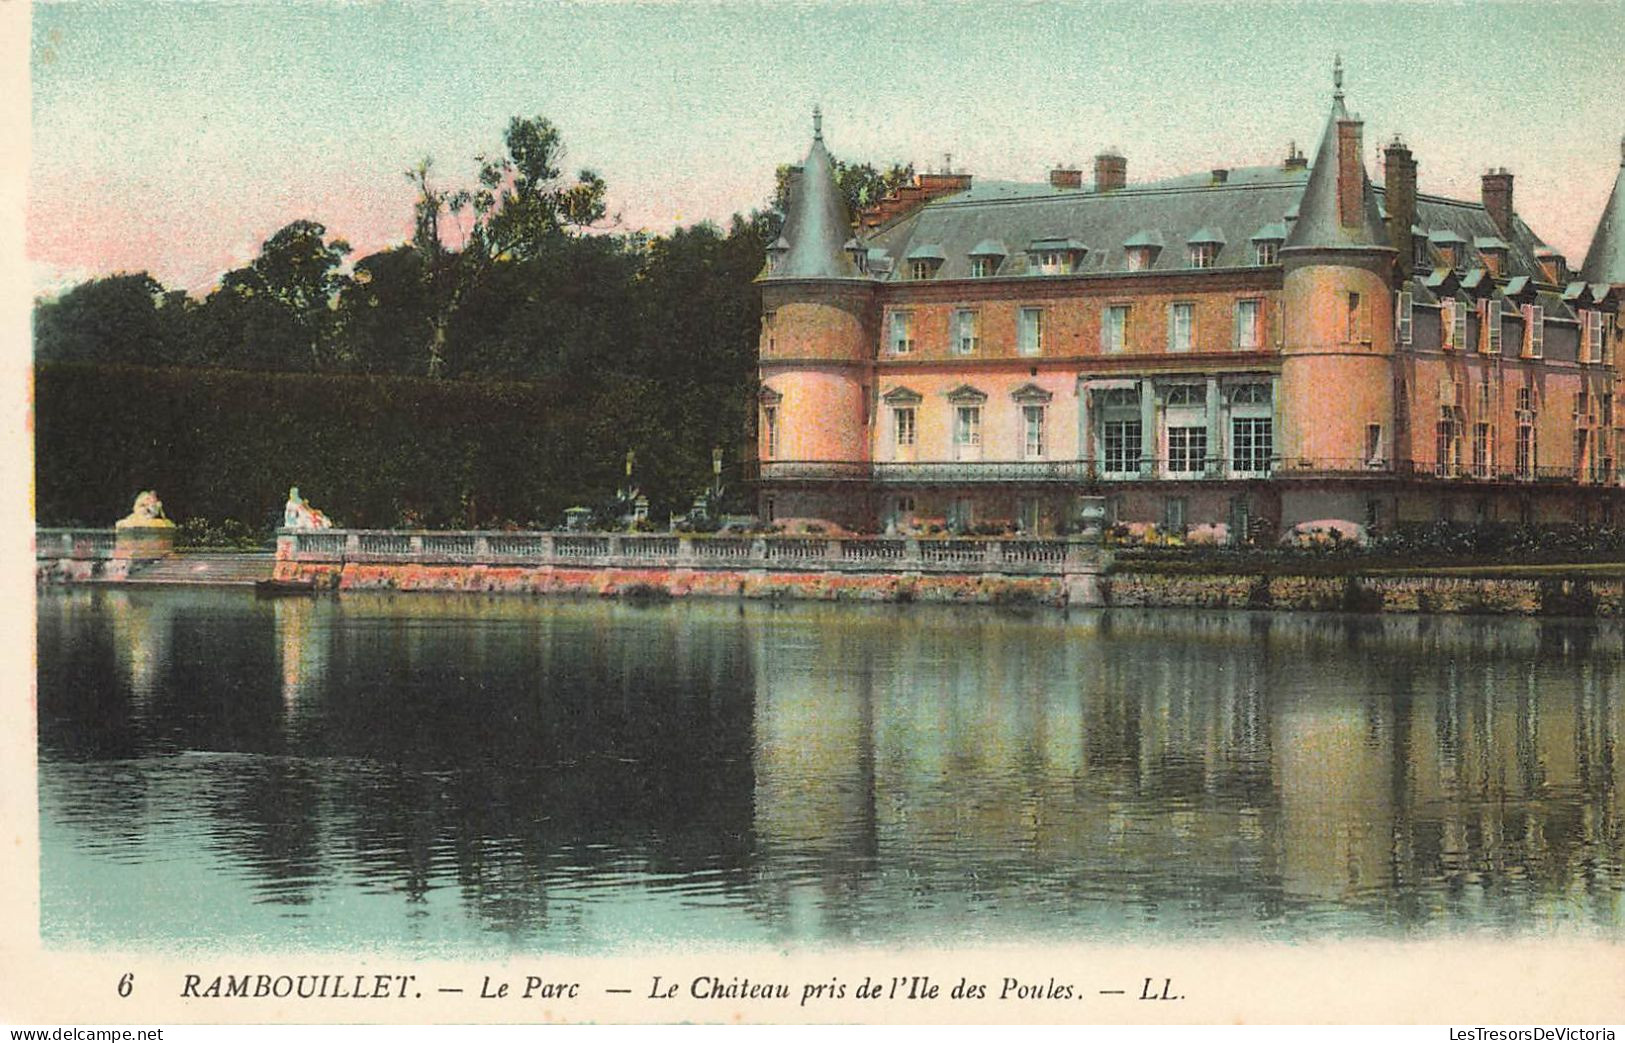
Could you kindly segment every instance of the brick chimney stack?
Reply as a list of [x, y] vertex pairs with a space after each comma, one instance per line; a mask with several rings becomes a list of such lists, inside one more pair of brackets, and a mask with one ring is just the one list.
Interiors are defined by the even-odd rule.
[[1493, 219], [1503, 238], [1509, 241], [1513, 238], [1512, 228], [1514, 176], [1503, 167], [1486, 171], [1481, 180], [1481, 197], [1485, 209]]
[[1094, 162], [1095, 172], [1095, 191], [1106, 192], [1122, 189], [1126, 184], [1126, 159], [1114, 149], [1109, 149], [1096, 155]]
[[1082, 188], [1082, 170], [1077, 168], [1068, 166], [1059, 166], [1049, 171], [1049, 183], [1053, 188], [1074, 190]]
[[1415, 253], [1412, 242], [1412, 229], [1416, 221], [1417, 165], [1411, 151], [1397, 135], [1384, 149], [1385, 191], [1385, 205], [1388, 212], [1391, 244], [1398, 253], [1397, 263], [1402, 277], [1407, 279], [1413, 274]]
[[1362, 144], [1363, 122], [1353, 118], [1342, 118], [1337, 121], [1337, 190], [1339, 223], [1346, 228], [1359, 228], [1363, 221], [1364, 191], [1364, 172], [1362, 162]]

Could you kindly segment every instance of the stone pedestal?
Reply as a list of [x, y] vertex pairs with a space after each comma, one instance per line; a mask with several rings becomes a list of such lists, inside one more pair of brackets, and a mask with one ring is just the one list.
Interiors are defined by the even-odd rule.
[[115, 560], [131, 561], [150, 560], [165, 557], [171, 554], [174, 548], [175, 528], [173, 524], [161, 519], [156, 519], [140, 525], [119, 523], [116, 528], [115, 544], [112, 556]]

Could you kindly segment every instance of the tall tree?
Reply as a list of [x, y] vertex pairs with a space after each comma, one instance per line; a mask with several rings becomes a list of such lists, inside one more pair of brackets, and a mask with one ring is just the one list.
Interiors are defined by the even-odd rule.
[[[480, 164], [477, 188], [448, 192], [432, 183], [432, 160], [426, 158], [405, 175], [417, 188], [414, 244], [424, 258], [424, 289], [433, 303], [428, 332], [427, 371], [432, 377], [445, 374], [448, 329], [468, 294], [487, 278], [495, 265], [536, 258], [552, 243], [605, 220], [605, 181], [591, 169], [581, 169], [572, 181], [563, 177], [565, 150], [560, 132], [547, 118], [538, 116], [512, 118], [504, 135], [505, 153], [498, 158], [475, 157]], [[454, 250], [445, 243], [443, 218], [461, 221], [465, 214], [471, 219], [461, 246]]]
[[345, 281], [339, 270], [352, 247], [342, 239], [327, 240], [325, 226], [312, 220], [297, 220], [284, 227], [263, 243], [259, 256], [252, 262], [251, 269], [260, 281], [260, 288], [287, 311], [298, 328], [313, 371], [330, 368], [327, 364], [332, 353], [333, 304]]

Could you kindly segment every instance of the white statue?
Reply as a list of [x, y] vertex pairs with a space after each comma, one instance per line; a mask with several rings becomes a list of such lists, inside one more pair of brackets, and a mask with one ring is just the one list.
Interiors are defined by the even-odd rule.
[[327, 529], [333, 527], [333, 522], [322, 512], [310, 506], [306, 500], [300, 495], [297, 487], [291, 487], [284, 511], [284, 527], [295, 529]]

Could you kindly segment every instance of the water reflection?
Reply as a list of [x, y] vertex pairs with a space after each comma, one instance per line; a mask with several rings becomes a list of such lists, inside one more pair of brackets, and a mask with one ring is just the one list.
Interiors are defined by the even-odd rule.
[[49, 939], [288, 946], [382, 944], [429, 952], [497, 948], [603, 950], [663, 941], [947, 940], [1141, 933], [1291, 937], [1426, 930], [1610, 931], [1625, 923], [1621, 815], [1621, 635], [1618, 627], [1499, 620], [1164, 613], [1006, 614], [980, 609], [690, 603], [656, 606], [484, 597], [365, 596], [260, 602], [227, 592], [73, 590], [42, 595], [39, 606], [43, 922]]

